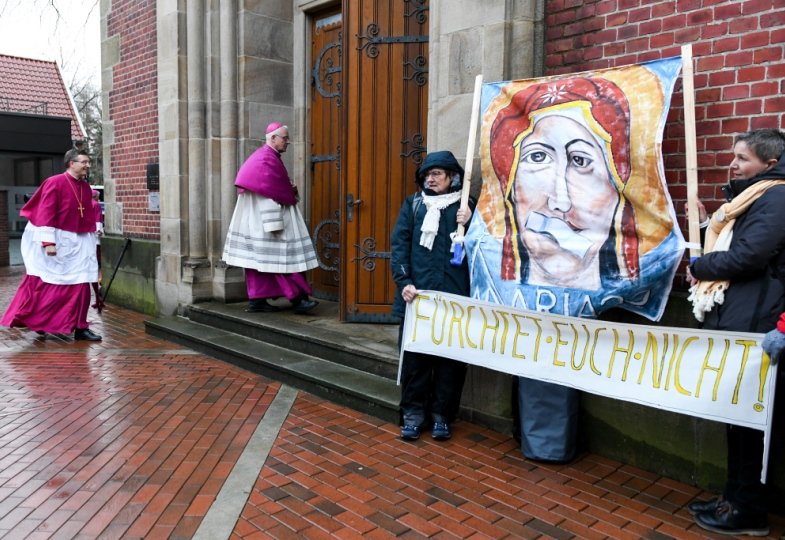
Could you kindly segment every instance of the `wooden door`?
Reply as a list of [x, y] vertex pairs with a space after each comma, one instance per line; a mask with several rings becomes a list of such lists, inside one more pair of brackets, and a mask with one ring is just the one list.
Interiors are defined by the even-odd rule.
[[345, 125], [341, 155], [342, 205], [340, 216], [341, 238], [341, 282], [340, 303], [342, 320], [364, 322], [390, 322], [390, 308], [395, 292], [389, 265], [391, 233], [402, 203], [407, 195], [415, 191], [415, 172], [424, 157], [428, 101], [427, 69], [428, 63], [428, 0], [345, 0], [343, 6], [343, 86], [342, 106]]
[[342, 74], [341, 70], [342, 26], [340, 5], [314, 15], [311, 19], [311, 83], [310, 142], [311, 187], [310, 194], [310, 222], [319, 265], [310, 275], [315, 297], [333, 300], [339, 299], [340, 271], [339, 220], [341, 207], [340, 184], [341, 163], [340, 159], [341, 125], [341, 100]]

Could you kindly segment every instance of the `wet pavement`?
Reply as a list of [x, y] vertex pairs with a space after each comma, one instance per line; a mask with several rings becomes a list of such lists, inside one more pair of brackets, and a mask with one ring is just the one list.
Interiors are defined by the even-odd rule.
[[[455, 424], [453, 439], [438, 444], [426, 434], [414, 444], [399, 441], [397, 427], [220, 361], [144, 334], [143, 315], [110, 305], [100, 314], [90, 311], [91, 328], [104, 337], [102, 343], [73, 342], [70, 337], [40, 336], [25, 330], [0, 328], [0, 538], [203, 538], [211, 540], [265, 538], [714, 538], [697, 527], [684, 507], [695, 497], [709, 495], [694, 487], [589, 453], [566, 465], [542, 465], [523, 459], [514, 439], [463, 421]], [[22, 267], [0, 268], [0, 305], [4, 311], [22, 276]], [[785, 529], [784, 519], [773, 516], [771, 537], [779, 538]]]

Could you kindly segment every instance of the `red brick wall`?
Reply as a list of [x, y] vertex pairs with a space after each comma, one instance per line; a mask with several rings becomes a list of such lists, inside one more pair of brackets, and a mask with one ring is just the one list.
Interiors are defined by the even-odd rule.
[[110, 174], [115, 183], [115, 202], [122, 204], [123, 216], [123, 233], [137, 238], [160, 239], [160, 213], [148, 211], [148, 191], [146, 187], [146, 164], [158, 161], [159, 149], [157, 92], [156, 0], [112, 0], [107, 22], [107, 36], [120, 36], [120, 60], [112, 69], [112, 89], [109, 94], [109, 115], [114, 124], [114, 141], [111, 147]]
[[[711, 212], [723, 201], [719, 187], [728, 181], [727, 167], [732, 159], [731, 148], [734, 134], [761, 127], [785, 128], [785, 17], [785, 7], [780, 0], [690, 0], [668, 1], [622, 0], [546, 0], [546, 75], [617, 66], [679, 55], [681, 45], [693, 43], [697, 144], [699, 175], [699, 195]], [[663, 150], [667, 178], [677, 211], [682, 218], [686, 198], [682, 87], [680, 80], [676, 87], [663, 139]]]

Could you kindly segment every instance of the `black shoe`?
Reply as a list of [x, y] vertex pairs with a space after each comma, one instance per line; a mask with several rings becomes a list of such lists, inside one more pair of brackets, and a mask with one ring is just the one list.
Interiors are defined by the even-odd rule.
[[76, 329], [74, 332], [74, 340], [100, 341], [103, 340], [101, 336], [93, 332], [89, 329]]
[[320, 304], [319, 302], [305, 297], [304, 298], [297, 300], [293, 303], [294, 307], [293, 311], [297, 314], [306, 314]]
[[701, 513], [710, 512], [714, 512], [719, 504], [723, 501], [718, 497], [707, 501], [703, 501], [697, 500], [692, 502], [687, 505], [687, 509], [690, 514], [694, 516]]
[[727, 501], [721, 501], [714, 511], [697, 514], [694, 519], [699, 526], [705, 529], [719, 534], [732, 535], [767, 536], [770, 532], [767, 515], [763, 514], [759, 515], [755, 514], [744, 513], [735, 508]]
[[245, 311], [250, 313], [265, 312], [275, 312], [280, 311], [279, 307], [269, 304], [266, 299], [254, 299], [249, 302], [249, 304]]

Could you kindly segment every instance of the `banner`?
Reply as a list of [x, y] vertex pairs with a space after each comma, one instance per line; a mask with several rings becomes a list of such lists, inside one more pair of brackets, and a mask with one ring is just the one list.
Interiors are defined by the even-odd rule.
[[670, 411], [757, 429], [764, 432], [764, 458], [763, 477], [765, 481], [777, 369], [770, 369], [770, 359], [761, 349], [762, 334], [634, 325], [563, 316], [523, 310], [434, 291], [422, 291], [407, 307], [401, 349], [445, 357], [506, 373], [568, 386], [587, 392]]
[[483, 84], [481, 103], [482, 121], [480, 144], [483, 184], [475, 215], [464, 239], [471, 271], [472, 297], [496, 303], [593, 319], [608, 308], [621, 307], [656, 321], [661, 317], [684, 246], [664, 177], [661, 148], [662, 134], [681, 60], [677, 57], [632, 66], [536, 79]]

